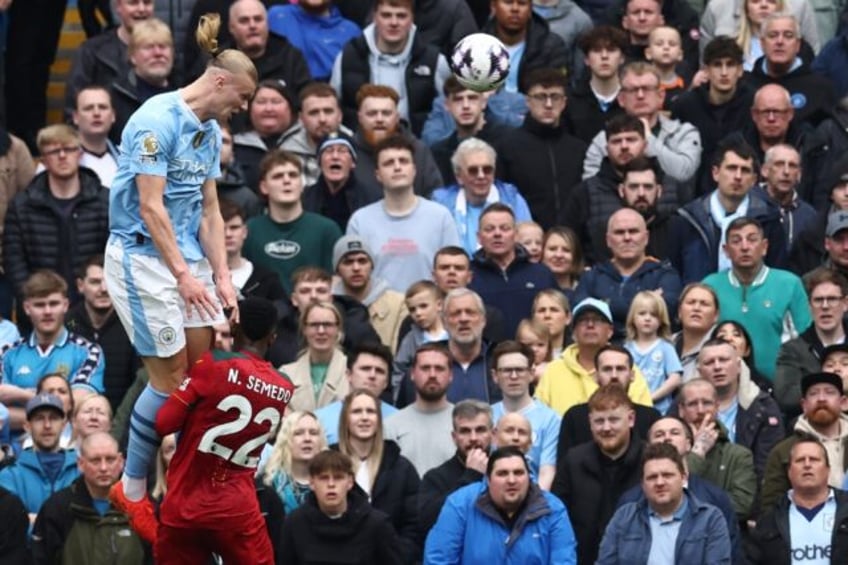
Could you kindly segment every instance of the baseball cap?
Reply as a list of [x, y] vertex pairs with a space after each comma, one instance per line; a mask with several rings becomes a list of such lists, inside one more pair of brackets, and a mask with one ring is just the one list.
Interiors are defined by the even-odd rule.
[[373, 256], [365, 240], [359, 236], [355, 235], [345, 235], [338, 240], [334, 245], [332, 258], [334, 269], [337, 269], [339, 263], [348, 253], [359, 252], [365, 253], [373, 261]]
[[51, 408], [60, 412], [63, 417], [65, 416], [65, 412], [63, 402], [58, 396], [47, 393], [41, 393], [29, 400], [26, 405], [26, 416], [28, 420], [31, 417], [32, 413], [42, 408]]
[[844, 394], [844, 388], [842, 378], [837, 374], [826, 372], [820, 372], [818, 373], [811, 373], [802, 377], [801, 382], [801, 386], [802, 396], [805, 396], [809, 388], [817, 384], [831, 384], [839, 390], [840, 394]]
[[591, 312], [597, 313], [607, 320], [609, 324], [613, 324], [613, 318], [608, 304], [605, 302], [595, 298], [590, 297], [579, 302], [573, 309], [573, 323], [576, 323], [581, 315]]
[[832, 237], [840, 231], [844, 229], [848, 229], [848, 211], [838, 211], [830, 214], [827, 221], [826, 232], [827, 237]]
[[319, 144], [317, 153], [320, 159], [322, 152], [331, 146], [340, 145], [347, 147], [355, 163], [357, 158], [357, 154], [350, 137], [342, 132], [330, 132]]

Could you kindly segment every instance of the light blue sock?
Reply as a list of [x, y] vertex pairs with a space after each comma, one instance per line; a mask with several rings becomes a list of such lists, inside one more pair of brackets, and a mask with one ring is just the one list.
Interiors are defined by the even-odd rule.
[[127, 477], [143, 479], [147, 477], [150, 466], [154, 460], [161, 441], [155, 429], [156, 414], [167, 399], [169, 395], [156, 390], [148, 384], [138, 398], [133, 408], [130, 420], [127, 458], [124, 473]]

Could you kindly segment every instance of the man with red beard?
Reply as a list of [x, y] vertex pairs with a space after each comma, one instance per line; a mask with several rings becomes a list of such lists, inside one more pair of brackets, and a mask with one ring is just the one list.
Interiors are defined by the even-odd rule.
[[398, 105], [400, 98], [396, 90], [391, 87], [373, 84], [364, 84], [358, 90], [356, 99], [358, 127], [353, 140], [357, 156], [356, 166], [354, 173], [358, 185], [371, 203], [383, 197], [382, 185], [376, 179], [376, 157], [374, 150], [379, 141], [400, 133], [413, 144], [416, 175], [413, 186], [415, 194], [427, 197], [435, 188], [445, 186], [438, 166], [429, 148], [421, 141], [401, 129]]
[[812, 435], [824, 445], [831, 463], [828, 482], [831, 487], [841, 488], [846, 470], [846, 457], [848, 457], [848, 417], [841, 412], [846, 400], [841, 377], [833, 373], [822, 372], [809, 374], [803, 377], [801, 383], [802, 392], [801, 405], [803, 413], [798, 419], [794, 427], [795, 433], [776, 445], [769, 455], [765, 469], [761, 495], [761, 511], [770, 511], [781, 497], [791, 487], [787, 474], [790, 462], [790, 452], [801, 435]]
[[569, 449], [565, 457], [560, 457], [552, 490], [566, 505], [578, 543], [578, 564], [585, 565], [595, 562], [604, 529], [615, 512], [621, 494], [639, 483], [641, 470], [640, 459], [642, 441], [631, 432], [635, 421], [633, 405], [623, 387], [618, 384], [609, 384], [598, 389], [589, 399], [589, 419], [593, 440]]

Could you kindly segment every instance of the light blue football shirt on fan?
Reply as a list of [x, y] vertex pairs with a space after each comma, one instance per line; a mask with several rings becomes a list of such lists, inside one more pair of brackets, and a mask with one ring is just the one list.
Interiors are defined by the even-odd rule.
[[215, 120], [200, 121], [196, 114], [190, 109], [178, 91], [153, 96], [133, 114], [123, 130], [117, 172], [110, 191], [110, 244], [119, 240], [126, 251], [145, 255], [159, 255], [141, 218], [139, 193], [136, 183], [136, 175], [143, 174], [167, 178], [164, 196], [164, 204], [173, 227], [179, 249], [186, 261], [199, 261], [205, 257], [199, 241], [199, 231], [202, 212], [202, 186], [206, 180], [220, 178], [221, 129]]

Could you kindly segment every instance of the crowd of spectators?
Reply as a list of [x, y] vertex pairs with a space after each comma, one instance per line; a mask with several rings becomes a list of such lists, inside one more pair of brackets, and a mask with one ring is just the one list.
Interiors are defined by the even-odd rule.
[[[146, 563], [153, 553], [106, 497], [123, 468], [130, 411], [147, 377], [113, 308], [103, 274], [110, 186], [117, 169], [124, 123], [147, 99], [189, 83], [208, 63], [193, 44], [193, 27], [204, 12], [219, 12], [225, 21], [218, 44], [244, 52], [255, 64], [260, 81], [246, 111], [222, 126], [220, 196], [228, 264], [239, 295], [267, 298], [277, 307], [277, 336], [266, 356], [296, 386], [284, 422], [263, 451], [255, 486], [278, 563], [734, 563], [840, 562], [848, 552], [848, 414], [848, 79], [848, 9], [834, 0], [303, 0], [184, 0], [185, 22], [165, 17], [167, 0], [77, 1], [88, 38], [75, 52], [65, 90], [63, 124], [45, 124], [47, 80], [64, 16], [64, 2], [0, 1], [0, 41], [5, 41], [0, 146], [0, 563]], [[456, 41], [479, 30], [499, 38], [511, 56], [510, 72], [502, 88], [481, 94], [461, 86], [447, 64]], [[151, 497], [167, 498], [167, 467], [178, 440], [163, 441]], [[232, 348], [231, 327], [219, 326], [215, 348]]]

